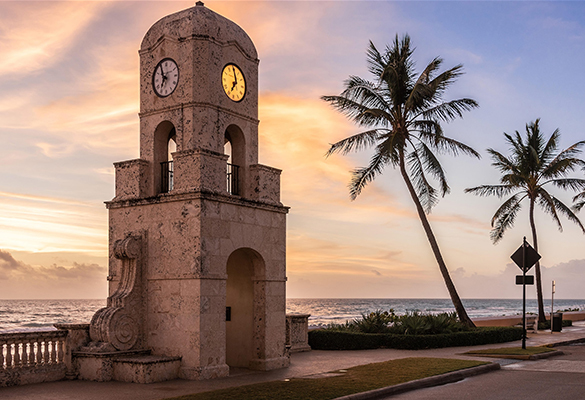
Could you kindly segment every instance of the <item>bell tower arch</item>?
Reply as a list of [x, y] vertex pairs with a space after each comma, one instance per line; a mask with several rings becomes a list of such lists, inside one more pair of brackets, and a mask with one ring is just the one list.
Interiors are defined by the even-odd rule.
[[[162, 18], [148, 30], [140, 46], [140, 158], [116, 163], [116, 195], [107, 205], [109, 212], [109, 306], [98, 312], [92, 321], [93, 341], [105, 342], [121, 351], [121, 345], [108, 342], [119, 319], [124, 316], [125, 331], [138, 337], [125, 339], [124, 351], [148, 349], [154, 354], [181, 358], [180, 377], [187, 379], [204, 379], [229, 375], [229, 364], [264, 370], [288, 366], [289, 360], [285, 347], [285, 253], [287, 208], [280, 201], [280, 170], [258, 164], [258, 56], [252, 41], [239, 26], [197, 2], [196, 6]], [[227, 308], [231, 303], [236, 314], [232, 314], [236, 325], [242, 323], [248, 333], [242, 340], [250, 344], [242, 354], [237, 352], [238, 331], [226, 326]], [[241, 294], [245, 294], [247, 306], [232, 305]], [[123, 243], [135, 243], [131, 253], [120, 250]]]

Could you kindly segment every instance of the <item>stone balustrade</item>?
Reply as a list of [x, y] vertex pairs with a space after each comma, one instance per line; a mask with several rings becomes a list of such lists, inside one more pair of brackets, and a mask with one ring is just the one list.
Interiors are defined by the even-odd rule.
[[58, 330], [54, 331], [20, 332], [0, 334], [0, 387], [59, 380], [66, 377], [67, 367], [65, 360], [67, 331]]
[[40, 365], [57, 364], [64, 362], [66, 331], [41, 331], [39, 332], [24, 332], [0, 334], [0, 366], [5, 369], [23, 368]]

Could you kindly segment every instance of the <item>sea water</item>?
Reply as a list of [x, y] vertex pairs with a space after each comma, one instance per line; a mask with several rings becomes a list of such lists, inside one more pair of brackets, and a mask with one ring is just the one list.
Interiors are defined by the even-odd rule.
[[[416, 311], [428, 313], [454, 312], [454, 307], [449, 299], [287, 299], [287, 313], [311, 314], [308, 325], [315, 326], [323, 326], [333, 323], [344, 323], [376, 310], [388, 311], [392, 309], [398, 314]], [[95, 311], [107, 305], [105, 299], [98, 300], [0, 300], [0, 332], [11, 332], [53, 329], [54, 323], [89, 323]], [[470, 318], [516, 315], [522, 313], [522, 301], [514, 299], [462, 299]], [[555, 300], [554, 311], [573, 309], [585, 310], [585, 300]], [[527, 312], [537, 313], [536, 300], [527, 300]], [[550, 300], [545, 300], [545, 311], [550, 313]]]

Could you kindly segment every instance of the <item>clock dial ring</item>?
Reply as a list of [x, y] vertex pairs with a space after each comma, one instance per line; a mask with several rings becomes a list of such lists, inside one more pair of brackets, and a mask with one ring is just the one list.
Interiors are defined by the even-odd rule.
[[179, 81], [179, 68], [176, 62], [171, 58], [167, 57], [159, 61], [153, 72], [152, 83], [155, 94], [160, 97], [168, 97], [174, 92], [178, 85]]
[[228, 96], [229, 99], [235, 102], [241, 102], [245, 97], [247, 90], [246, 79], [241, 69], [235, 63], [227, 63], [222, 70], [221, 82], [224, 93]]

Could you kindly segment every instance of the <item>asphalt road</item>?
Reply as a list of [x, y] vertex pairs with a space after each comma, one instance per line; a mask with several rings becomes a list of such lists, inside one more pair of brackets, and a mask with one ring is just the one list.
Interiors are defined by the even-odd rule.
[[511, 399], [516, 400], [554, 400], [561, 399], [580, 400], [585, 399], [585, 344], [570, 346], [566, 346], [555, 348], [564, 352], [564, 355], [536, 361], [521, 361], [503, 365], [501, 370], [469, 378], [462, 381], [441, 386], [417, 390], [398, 395], [380, 398], [382, 400], [503, 400]]

